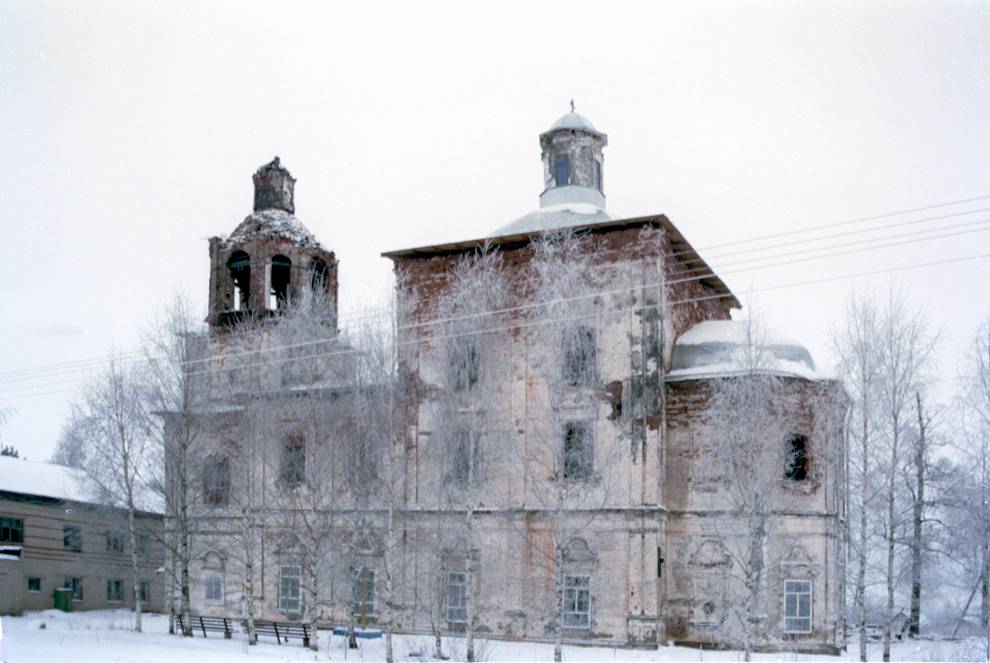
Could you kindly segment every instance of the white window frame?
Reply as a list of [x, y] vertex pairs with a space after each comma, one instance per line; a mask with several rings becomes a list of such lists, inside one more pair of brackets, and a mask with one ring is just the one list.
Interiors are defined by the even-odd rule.
[[447, 576], [446, 597], [446, 615], [448, 623], [453, 624], [467, 624], [467, 577], [465, 572], [448, 572]]
[[[355, 617], [360, 617], [361, 613], [360, 606], [365, 604], [365, 609], [364, 613], [366, 619], [373, 620], [377, 619], [376, 604], [377, 596], [375, 584], [376, 578], [376, 573], [374, 569], [364, 567], [354, 575], [353, 582], [353, 609]], [[365, 596], [359, 596], [359, 589], [362, 585], [361, 578], [363, 574], [367, 574], [369, 582], [364, 584], [365, 589], [370, 588], [370, 603], [367, 599], [367, 591]]]
[[[590, 601], [591, 594], [590, 575], [584, 574], [566, 574], [563, 578], [561, 617], [563, 627], [570, 629], [589, 629], [591, 608]], [[585, 597], [585, 610], [580, 610], [580, 598], [583, 593]]]
[[[785, 579], [784, 584], [784, 632], [790, 634], [811, 634], [813, 627], [813, 581], [808, 579]], [[801, 614], [800, 597], [807, 596], [807, 615]], [[792, 627], [792, 622], [807, 620], [808, 625], [806, 629]], [[788, 600], [789, 596], [794, 596], [794, 614], [790, 614]], [[792, 583], [807, 586], [807, 592], [792, 586]]]
[[[223, 576], [218, 573], [207, 573], [204, 578], [204, 599], [207, 603], [214, 604], [223, 604], [225, 595], [224, 592], [224, 585]], [[211, 583], [218, 591], [218, 596], [211, 596]]]
[[[302, 610], [301, 593], [301, 567], [296, 564], [288, 564], [279, 566], [279, 611], [285, 613], [300, 613]], [[294, 592], [292, 590], [291, 584], [294, 584]]]

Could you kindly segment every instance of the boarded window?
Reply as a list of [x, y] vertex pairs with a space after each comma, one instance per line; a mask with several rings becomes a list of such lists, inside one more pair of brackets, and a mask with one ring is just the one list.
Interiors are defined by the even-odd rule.
[[122, 602], [123, 600], [124, 584], [122, 580], [118, 579], [114, 579], [110, 580], [107, 580], [106, 587], [107, 602]]
[[354, 615], [360, 624], [367, 624], [375, 618], [375, 571], [363, 567], [355, 574], [353, 592], [354, 600], [353, 605]]
[[448, 383], [452, 391], [461, 392], [469, 390], [477, 384], [479, 379], [480, 359], [476, 339], [472, 337], [459, 337], [451, 340], [448, 346]]
[[467, 620], [467, 605], [466, 574], [461, 572], [452, 572], [447, 574], [446, 608], [447, 606], [447, 622], [454, 624], [465, 624]]
[[784, 630], [788, 633], [810, 633], [812, 629], [811, 594], [811, 581], [802, 581], [786, 580], [784, 594], [785, 612], [785, 621]]
[[229, 496], [230, 474], [229, 460], [225, 457], [215, 457], [207, 461], [203, 469], [203, 479], [204, 503], [212, 505], [221, 505], [226, 504]]
[[12, 518], [0, 518], [0, 543], [5, 544], [22, 544], [24, 535], [24, 523], [22, 519]]
[[77, 552], [81, 552], [82, 548], [82, 536], [80, 527], [72, 525], [63, 526], [63, 543], [64, 549]]
[[303, 483], [305, 479], [306, 450], [304, 438], [300, 435], [296, 434], [291, 436], [283, 443], [280, 467], [280, 479], [284, 485], [291, 487], [297, 486]]
[[808, 441], [806, 436], [800, 435], [791, 435], [787, 440], [785, 446], [785, 477], [790, 480], [803, 481], [807, 479], [809, 475]]
[[569, 628], [590, 628], [590, 577], [586, 575], [564, 575], [564, 586], [562, 612], [563, 626]]
[[591, 478], [594, 469], [593, 465], [594, 453], [590, 424], [583, 422], [567, 422], [564, 427], [563, 454], [563, 478], [569, 480], [585, 480]]
[[576, 386], [589, 386], [594, 383], [596, 375], [596, 334], [594, 329], [580, 324], [564, 331], [562, 340], [563, 350], [563, 377], [566, 384]]
[[287, 613], [298, 613], [301, 611], [300, 590], [301, 568], [297, 565], [284, 565], [280, 567], [279, 602], [279, 611]]
[[557, 187], [568, 185], [569, 183], [569, 157], [565, 154], [557, 154], [555, 161], [555, 183]]

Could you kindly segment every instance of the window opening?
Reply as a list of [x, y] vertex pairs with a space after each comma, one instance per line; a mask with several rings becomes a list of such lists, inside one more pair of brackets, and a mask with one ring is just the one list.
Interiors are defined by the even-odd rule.
[[83, 601], [83, 590], [81, 578], [66, 578], [63, 587], [72, 590], [72, 601], [79, 602]]
[[203, 474], [204, 503], [212, 505], [222, 505], [227, 502], [229, 489], [230, 477], [229, 459], [225, 458], [214, 458], [208, 461], [204, 467]]
[[590, 577], [586, 575], [565, 575], [562, 612], [563, 623], [564, 627], [573, 628], [590, 628]]
[[555, 182], [557, 187], [564, 186], [569, 184], [569, 157], [565, 154], [557, 154], [555, 162]]
[[223, 580], [221, 576], [216, 574], [206, 575], [204, 580], [205, 594], [205, 601], [213, 603], [218, 603], [223, 602]]
[[122, 553], [123, 551], [123, 533], [119, 530], [108, 530], [106, 534], [107, 552]]
[[311, 285], [312, 290], [319, 292], [323, 292], [325, 290], [329, 274], [329, 269], [326, 263], [321, 258], [315, 258], [310, 265]]
[[452, 572], [447, 574], [447, 590], [446, 594], [447, 610], [447, 622], [457, 624], [465, 624], [467, 620], [467, 614], [466, 605], [467, 601], [466, 584], [466, 574], [461, 572]]
[[785, 608], [785, 633], [811, 633], [811, 581], [802, 581], [786, 580], [784, 594]]
[[565, 383], [572, 386], [589, 386], [594, 384], [596, 368], [596, 334], [593, 328], [582, 325], [569, 328], [563, 333], [564, 361], [563, 370]]
[[27, 584], [28, 592], [41, 592], [41, 577], [29, 577], [27, 580]]
[[468, 431], [455, 431], [449, 435], [448, 440], [446, 478], [446, 483], [456, 487], [467, 487], [472, 476], [476, 480], [479, 474], [479, 456], [477, 444], [471, 444], [476, 441], [476, 436]]
[[80, 527], [72, 525], [63, 526], [63, 545], [66, 550], [77, 552], [81, 552], [82, 546], [82, 537]]
[[601, 162], [596, 160], [595, 163], [595, 167], [596, 189], [603, 193], [602, 178], [602, 166]]
[[301, 570], [298, 565], [282, 565], [280, 569], [279, 609], [283, 612], [294, 613], [300, 612], [300, 586]]
[[141, 581], [139, 584], [139, 600], [145, 604], [150, 602], [150, 583], [147, 581]]
[[107, 580], [106, 589], [107, 587], [107, 602], [123, 602], [123, 581], [118, 579]]
[[270, 273], [269, 309], [275, 311], [283, 312], [288, 303], [289, 297], [289, 289], [291, 274], [291, 260], [283, 255], [277, 255], [272, 258]]
[[362, 568], [355, 574], [354, 583], [354, 603], [353, 608], [355, 617], [357, 617], [359, 624], [363, 626], [368, 623], [368, 620], [373, 620], [375, 615], [375, 571], [366, 568]]
[[7, 544], [23, 544], [24, 527], [24, 523], [22, 519], [12, 518], [0, 518], [0, 543]]
[[283, 443], [280, 468], [280, 479], [287, 486], [292, 487], [300, 485], [305, 479], [305, 471], [306, 451], [304, 438], [298, 434], [293, 434]]
[[803, 481], [807, 479], [809, 474], [808, 441], [806, 436], [802, 435], [792, 435], [787, 440], [785, 449], [786, 454], [785, 477], [790, 480]]
[[578, 480], [585, 480], [591, 478], [593, 470], [593, 446], [590, 427], [586, 422], [567, 422], [564, 429], [563, 460], [563, 479]]
[[479, 377], [480, 358], [477, 343], [473, 337], [452, 339], [448, 347], [448, 376], [451, 389], [456, 392], [468, 391], [478, 383]]
[[250, 298], [250, 258], [247, 253], [240, 251], [235, 251], [230, 257], [227, 264], [234, 285], [233, 302], [233, 310], [238, 311], [248, 310]]

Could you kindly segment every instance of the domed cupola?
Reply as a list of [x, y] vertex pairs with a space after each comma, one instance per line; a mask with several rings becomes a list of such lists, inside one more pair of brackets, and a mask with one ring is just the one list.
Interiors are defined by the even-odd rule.
[[607, 145], [607, 136], [597, 130], [589, 120], [576, 112], [571, 100], [571, 111], [554, 122], [548, 130], [540, 135], [543, 167], [543, 190], [539, 198], [540, 208], [493, 231], [492, 237], [526, 233], [595, 223], [611, 220], [605, 209], [603, 148]]
[[308, 290], [328, 300], [332, 317], [336, 319], [337, 279], [337, 262], [333, 252], [325, 250], [313, 234], [295, 217], [294, 188], [296, 181], [276, 156], [272, 161], [262, 166], [253, 174], [254, 192], [254, 211], [243, 220], [227, 238], [214, 237], [210, 239], [211, 274], [209, 323], [216, 328], [226, 327], [246, 318], [279, 313]]

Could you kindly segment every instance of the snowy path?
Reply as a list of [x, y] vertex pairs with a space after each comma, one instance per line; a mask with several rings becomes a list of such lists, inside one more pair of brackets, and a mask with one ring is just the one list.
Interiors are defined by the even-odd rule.
[[[346, 660], [341, 638], [335, 638], [332, 650], [327, 649], [328, 636], [324, 631], [320, 638], [321, 651], [313, 652], [296, 645], [279, 645], [265, 642], [249, 648], [242, 636], [227, 641], [220, 637], [190, 639], [167, 635], [167, 617], [146, 614], [144, 634], [129, 631], [131, 616], [126, 610], [98, 611], [68, 614], [51, 610], [22, 616], [2, 618], [7, 663], [53, 663], [67, 661], [75, 663], [217, 663]], [[655, 651], [630, 650], [599, 647], [565, 647], [564, 661], [734, 661], [743, 659], [739, 652], [702, 651], [680, 647], [665, 647]], [[983, 660], [983, 643], [974, 640], [959, 642], [922, 641], [915, 643], [895, 643], [893, 660]], [[478, 649], [480, 661], [552, 661], [552, 645], [480, 640]], [[396, 660], [401, 661], [431, 660], [414, 654], [431, 651], [431, 639], [424, 636], [397, 636], [395, 642]], [[839, 657], [792, 654], [760, 655], [753, 658], [759, 661], [832, 661], [855, 660], [855, 652]], [[347, 661], [381, 661], [384, 657], [381, 641], [362, 641], [362, 650], [345, 652]], [[455, 638], [445, 642], [445, 652], [455, 660], [462, 657], [463, 641]], [[879, 644], [870, 650], [870, 660], [880, 660]]]

